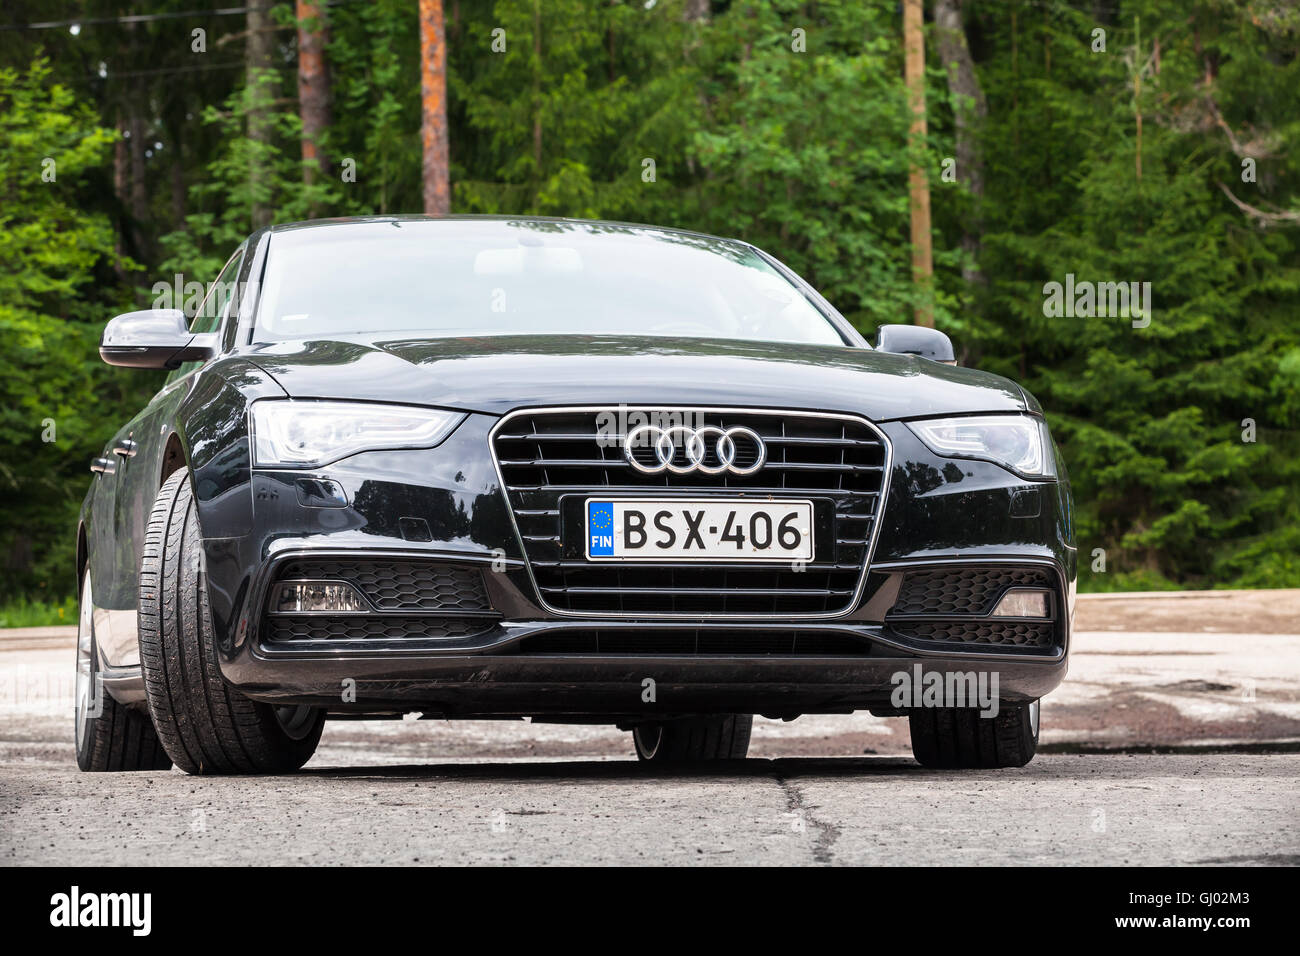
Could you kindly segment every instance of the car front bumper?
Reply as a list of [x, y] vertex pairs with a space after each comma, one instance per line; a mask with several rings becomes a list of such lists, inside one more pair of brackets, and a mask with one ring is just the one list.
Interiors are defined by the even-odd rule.
[[[866, 709], [889, 712], [898, 673], [915, 669], [995, 678], [1001, 700], [1037, 700], [1065, 677], [1074, 594], [1075, 565], [1068, 488], [1062, 481], [1029, 482], [991, 464], [936, 458], [900, 422], [880, 424], [893, 449], [893, 472], [867, 585], [855, 607], [832, 619], [607, 619], [560, 614], [540, 602], [492, 460], [485, 452], [496, 417], [473, 414], [437, 449], [366, 453], [313, 472], [254, 471], [246, 495], [200, 501], [210, 602], [223, 675], [237, 690], [255, 699], [322, 706], [340, 714], [421, 711], [428, 716], [560, 716], [620, 720], [660, 713], [750, 712], [778, 716]], [[289, 643], [268, 640], [267, 598], [281, 568], [304, 556], [320, 559], [403, 559], [481, 570], [493, 614], [474, 634], [457, 638]], [[1044, 646], [994, 646], [983, 642], [921, 642], [890, 613], [909, 570], [1030, 569], [1050, 574], [1055, 597], [1052, 641]], [[304, 494], [302, 481], [329, 482], [325, 495]]]

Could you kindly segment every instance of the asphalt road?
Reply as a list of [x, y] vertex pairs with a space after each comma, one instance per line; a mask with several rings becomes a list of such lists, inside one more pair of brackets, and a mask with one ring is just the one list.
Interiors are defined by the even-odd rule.
[[321, 747], [301, 775], [273, 778], [193, 778], [180, 773], [78, 774], [71, 743], [72, 645], [66, 631], [0, 636], [0, 864], [500, 863], [919, 864], [959, 863], [1300, 864], [1300, 635], [1225, 611], [1263, 633], [1223, 633], [1200, 617], [1197, 632], [1168, 630], [1174, 605], [1138, 608], [1125, 604], [1119, 617], [1166, 630], [1122, 633], [1097, 616], [1076, 636], [1070, 679], [1043, 703], [1043, 751], [1027, 768], [992, 772], [924, 771], [908, 757], [907, 721], [865, 715], [808, 717], [789, 723], [757, 720], [750, 759], [706, 773], [648, 772], [631, 759], [630, 736], [611, 728], [500, 721], [349, 721], [328, 723]]
[[1290, 755], [1046, 755], [1022, 770], [957, 774], [924, 771], [905, 757], [751, 759], [709, 774], [649, 775], [629, 760], [505, 759], [484, 763], [431, 760], [396, 766], [329, 767], [327, 758], [296, 777], [194, 779], [178, 773], [80, 776], [65, 766], [8, 764], [0, 807], [0, 863], [242, 865], [267, 863], [366, 864], [406, 863], [647, 864], [1058, 864], [1295, 864], [1300, 861], [1296, 787], [1300, 756]]

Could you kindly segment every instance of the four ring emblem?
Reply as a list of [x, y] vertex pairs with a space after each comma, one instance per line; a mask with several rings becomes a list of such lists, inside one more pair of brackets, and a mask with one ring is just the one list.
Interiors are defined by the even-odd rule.
[[623, 441], [625, 457], [633, 468], [645, 474], [657, 474], [668, 471], [678, 475], [698, 472], [709, 476], [727, 473], [739, 476], [749, 475], [758, 471], [766, 461], [767, 451], [762, 438], [753, 430], [744, 426], [722, 427], [707, 425], [697, 429], [681, 425], [662, 427], [655, 425], [642, 425], [627, 433]]

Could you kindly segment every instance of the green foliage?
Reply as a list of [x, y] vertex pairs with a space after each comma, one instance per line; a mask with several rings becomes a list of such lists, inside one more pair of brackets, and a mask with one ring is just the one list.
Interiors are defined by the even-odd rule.
[[72, 571], [75, 519], [88, 476], [86, 464], [116, 427], [119, 416], [143, 395], [117, 388], [96, 356], [101, 322], [123, 301], [112, 267], [129, 268], [130, 262], [113, 260], [114, 232], [106, 216], [87, 212], [87, 174], [106, 159], [113, 137], [67, 87], [55, 81], [50, 63], [40, 58], [21, 70], [0, 67], [0, 196], [0, 448], [0, 486], [7, 520], [0, 522], [0, 557], [5, 569], [0, 592], [65, 595], [76, 589]]
[[[1147, 574], [1202, 587], [1231, 582], [1296, 586], [1300, 441], [1295, 352], [1300, 333], [1294, 319], [1300, 296], [1297, 230], [1259, 229], [1224, 196], [1220, 182], [1257, 205], [1295, 205], [1293, 149], [1259, 159], [1260, 183], [1242, 183], [1240, 159], [1208, 106], [1212, 97], [1230, 129], [1257, 128], [1295, 143], [1294, 93], [1300, 87], [1294, 31], [1273, 36], [1249, 23], [1248, 11], [1196, 9], [1196, 31], [1186, 30], [1187, 11], [1156, 3], [1127, 3], [1107, 28], [1108, 53], [1095, 53], [1083, 41], [1095, 24], [1082, 16], [993, 22], [985, 78], [991, 117], [985, 139], [989, 169], [982, 268], [990, 281], [976, 302], [983, 366], [1018, 378], [1042, 401], [1070, 464], [1078, 505], [1080, 554], [1101, 546], [1108, 555], [1106, 576], [1092, 576], [1084, 559], [1084, 587], [1108, 588], [1111, 576]], [[1149, 327], [1136, 329], [1127, 317], [1056, 318], [1043, 314], [1043, 283], [1064, 280], [1068, 272], [1078, 280], [1151, 282], [1154, 302]], [[1137, 60], [1148, 61], [1158, 36], [1161, 59], [1142, 76], [1141, 177], [1133, 77], [1138, 28], [1145, 39]], [[1211, 88], [1204, 85], [1207, 56], [1224, 64]], [[1247, 419], [1258, 426], [1254, 441], [1245, 440]], [[1034, 144], [1033, 150], [998, 148], [1006, 143]], [[1013, 44], [1021, 53], [1013, 69], [1008, 55]]]
[[[870, 337], [878, 323], [910, 321], [919, 294], [911, 280], [907, 176], [910, 157], [932, 172], [936, 317], [969, 363], [1016, 378], [1041, 399], [1070, 467], [1077, 501], [1082, 587], [1300, 586], [1300, 226], [1249, 216], [1224, 192], [1265, 213], [1300, 209], [1300, 18], [1284, 6], [1216, 0], [965, 4], [968, 38], [990, 114], [977, 135], [985, 171], [983, 196], [938, 175], [955, 148], [954, 102], [932, 38], [927, 41], [929, 140], [910, 154], [898, 4], [877, 0], [713, 0], [705, 20], [686, 20], [687, 0], [499, 0], [446, 4], [453, 208], [458, 212], [596, 217], [667, 224], [745, 238], [779, 256], [819, 288]], [[70, 524], [86, 482], [85, 461], [139, 404], [155, 378], [98, 366], [93, 346], [103, 320], [137, 288], [175, 273], [208, 282], [263, 208], [276, 222], [319, 216], [421, 211], [419, 24], [412, 0], [374, 0], [327, 6], [333, 120], [322, 145], [331, 172], [308, 178], [300, 158], [292, 29], [278, 30], [276, 68], [249, 81], [240, 62], [239, 18], [173, 18], [131, 26], [89, 23], [77, 36], [49, 33], [53, 62], [40, 61], [21, 30], [0, 37], [0, 176], [5, 198], [0, 217], [1, 486], [9, 497], [0, 530], [1, 594], [71, 591]], [[1130, 315], [1071, 319], [1044, 312], [1044, 285], [1070, 275], [1084, 282], [1151, 282], [1154, 308], [1148, 327], [1133, 328]], [[114, 127], [143, 116], [148, 200], [142, 212], [113, 188]], [[15, 0], [14, 22], [43, 18], [36, 0]], [[209, 29], [207, 54], [189, 52], [193, 27]], [[58, 442], [40, 442], [43, 419], [57, 420]], [[43, 158], [56, 160], [57, 182], [40, 181]], [[268, 136], [250, 137], [250, 115], [264, 116]], [[1106, 574], [1089, 571], [1096, 548], [1107, 552]], [[1256, 180], [1242, 181], [1242, 157], [1255, 160]], [[185, 0], [159, 0], [159, 10], [187, 12]], [[276, 7], [278, 25], [292, 27], [291, 5]], [[1106, 30], [1106, 52], [1092, 52], [1096, 28]], [[128, 249], [146, 271], [113, 254]], [[100, 4], [75, 4], [91, 18]]]
[[21, 628], [66, 625], [75, 625], [77, 621], [77, 602], [75, 597], [68, 596], [59, 601], [34, 601], [20, 597], [0, 605], [0, 628]]

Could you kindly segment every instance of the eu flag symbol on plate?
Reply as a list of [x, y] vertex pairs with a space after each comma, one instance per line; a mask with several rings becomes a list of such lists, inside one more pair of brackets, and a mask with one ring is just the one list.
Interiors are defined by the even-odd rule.
[[588, 551], [589, 556], [614, 556], [613, 526], [614, 520], [612, 502], [589, 501], [587, 505], [588, 510], [587, 517]]

